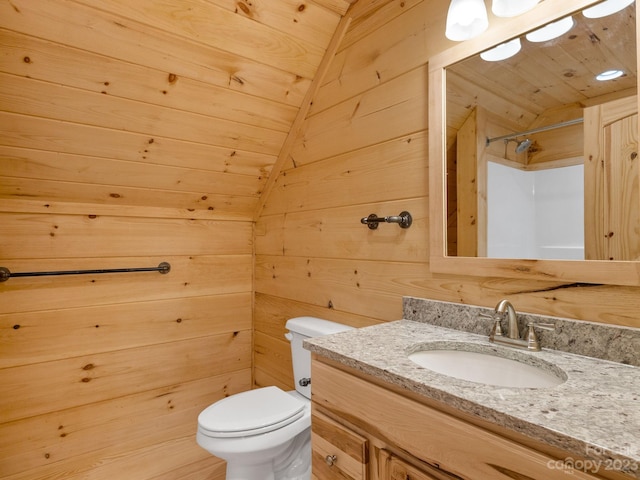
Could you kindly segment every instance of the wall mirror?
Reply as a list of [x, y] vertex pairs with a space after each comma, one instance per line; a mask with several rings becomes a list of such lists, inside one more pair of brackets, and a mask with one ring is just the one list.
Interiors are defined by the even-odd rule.
[[[597, 9], [604, 3], [584, 0], [545, 1], [519, 18], [501, 19], [479, 38], [459, 44], [429, 60], [429, 87], [431, 266], [433, 272], [542, 279], [566, 282], [640, 285], [640, 159], [636, 159], [638, 150], [637, 37], [635, 1], [614, 13], [603, 15]], [[607, 79], [595, 78], [602, 73]]]

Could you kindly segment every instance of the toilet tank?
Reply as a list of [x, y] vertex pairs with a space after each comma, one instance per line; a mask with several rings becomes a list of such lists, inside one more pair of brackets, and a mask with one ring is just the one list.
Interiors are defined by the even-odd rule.
[[311, 397], [310, 373], [311, 363], [311, 353], [303, 347], [303, 343], [304, 339], [327, 335], [353, 329], [353, 327], [338, 323], [318, 318], [305, 316], [289, 319], [286, 323], [286, 328], [290, 331], [284, 335], [291, 343], [291, 348], [295, 387], [297, 392], [310, 399]]

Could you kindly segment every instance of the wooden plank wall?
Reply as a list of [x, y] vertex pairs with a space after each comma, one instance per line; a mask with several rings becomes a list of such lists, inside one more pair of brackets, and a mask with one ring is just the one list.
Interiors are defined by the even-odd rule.
[[14, 272], [156, 266], [163, 261], [171, 263], [171, 272], [10, 279], [0, 287], [0, 477], [8, 480], [63, 479], [212, 480], [224, 478], [225, 465], [195, 444], [197, 414], [216, 399], [251, 388], [253, 216], [262, 189], [345, 4], [343, 0], [322, 0], [299, 12], [297, 2], [269, 2], [270, 9], [220, 0], [183, 2], [67, 0], [14, 0], [0, 2], [0, 265]]
[[[292, 384], [288, 363], [288, 345], [282, 338], [286, 317], [309, 314], [358, 326], [402, 318], [401, 299], [405, 295], [493, 307], [502, 298], [509, 298], [519, 310], [614, 324], [640, 327], [639, 288], [614, 286], [566, 285], [548, 282], [432, 274], [429, 269], [428, 234], [427, 62], [430, 56], [452, 45], [443, 37], [448, 0], [370, 1], [374, 8], [353, 19], [291, 153], [289, 161], [277, 179], [256, 226], [255, 307], [255, 382], [260, 385], [272, 382], [290, 388]], [[373, 232], [358, 221], [369, 214], [396, 215], [403, 210], [411, 211], [415, 224], [406, 231], [395, 225], [383, 225]]]
[[[0, 476], [9, 480], [110, 478], [212, 480], [224, 478], [224, 465], [195, 445], [195, 419], [201, 409], [216, 399], [251, 387], [252, 354], [255, 384], [291, 387], [290, 345], [283, 338], [285, 319], [299, 315], [314, 315], [359, 326], [400, 318], [403, 294], [491, 306], [506, 295], [522, 310], [638, 326], [637, 288], [558, 285], [505, 279], [431, 275], [428, 262], [427, 59], [447, 46], [443, 32], [448, 0], [360, 0], [353, 8], [354, 17], [256, 225], [252, 221], [263, 188], [348, 0], [318, 0], [301, 5], [294, 0], [237, 3], [225, 0], [193, 0], [186, 11], [182, 2], [70, 0], [13, 0], [0, 2], [0, 156], [0, 265], [16, 271], [136, 267], [171, 262], [171, 274], [147, 273], [11, 279], [0, 287]], [[408, 231], [389, 224], [371, 232], [358, 221], [369, 214], [394, 215], [409, 209], [415, 221]]]
[[100, 206], [64, 204], [65, 213], [12, 212], [8, 201], [0, 214], [2, 265], [14, 272], [157, 266], [162, 260], [171, 263], [171, 272], [163, 276], [156, 272], [10, 279], [0, 286], [0, 431], [0, 477], [10, 480], [55, 478], [224, 479], [225, 465], [195, 444], [196, 415], [211, 402], [251, 387], [252, 222], [179, 218], [142, 207], [125, 208], [122, 215], [108, 211], [102, 215]]
[[196, 417], [204, 407], [225, 396], [251, 388], [253, 245], [254, 215], [267, 180], [349, 0], [210, 0], [168, 1], [146, 0], [1, 0], [0, 4], [0, 265], [15, 272], [156, 266], [163, 261], [171, 263], [171, 272], [10, 279], [0, 286], [0, 472], [2, 479], [224, 479], [225, 464], [195, 445]]

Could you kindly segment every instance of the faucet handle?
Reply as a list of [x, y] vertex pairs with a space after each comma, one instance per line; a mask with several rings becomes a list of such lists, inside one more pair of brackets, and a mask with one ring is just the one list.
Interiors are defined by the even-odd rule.
[[527, 338], [526, 338], [529, 350], [540, 351], [541, 348], [535, 331], [535, 327], [545, 330], [553, 331], [556, 327], [555, 323], [551, 323], [539, 322], [541, 323], [534, 322], [530, 322], [527, 324], [528, 328]]
[[490, 314], [480, 313], [478, 317], [489, 319], [493, 321], [493, 325], [489, 337], [493, 338], [497, 336], [503, 336], [503, 331], [501, 325], [501, 319], [502, 315], [494, 313]]

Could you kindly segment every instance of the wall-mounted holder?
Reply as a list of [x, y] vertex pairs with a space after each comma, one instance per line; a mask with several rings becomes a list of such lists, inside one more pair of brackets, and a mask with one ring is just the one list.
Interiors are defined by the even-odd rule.
[[393, 216], [379, 217], [375, 214], [371, 214], [367, 217], [363, 217], [361, 220], [361, 224], [366, 224], [369, 229], [374, 230], [378, 228], [379, 223], [383, 222], [386, 223], [397, 223], [400, 227], [405, 229], [410, 227], [412, 223], [412, 217], [410, 213], [406, 211], [402, 211], [398, 216]]
[[149, 272], [154, 271], [164, 274], [170, 273], [171, 267], [168, 262], [162, 262], [156, 267], [127, 268], [115, 269], [74, 270], [64, 271], [28, 272], [18, 272], [20, 273], [11, 272], [8, 268], [0, 267], [0, 282], [3, 282], [12, 277], [23, 277], [46, 276], [72, 275], [91, 274], [119, 273], [142, 272]]

